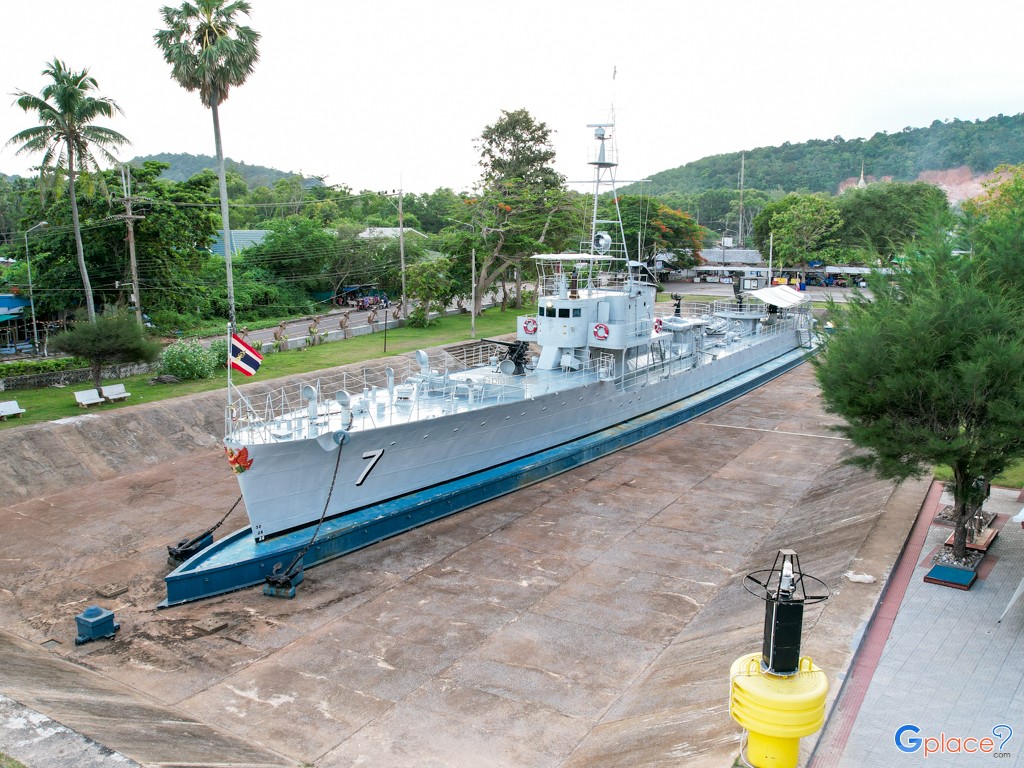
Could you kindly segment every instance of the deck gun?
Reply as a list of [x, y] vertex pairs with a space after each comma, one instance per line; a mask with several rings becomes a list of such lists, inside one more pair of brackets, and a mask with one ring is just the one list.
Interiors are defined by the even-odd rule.
[[512, 362], [512, 370], [505, 370], [499, 362], [499, 368], [504, 373], [510, 373], [513, 375], [525, 375], [529, 359], [528, 355], [529, 347], [529, 342], [523, 341], [508, 342], [491, 339], [481, 339], [484, 342], [506, 347], [501, 359], [502, 363], [506, 361]]

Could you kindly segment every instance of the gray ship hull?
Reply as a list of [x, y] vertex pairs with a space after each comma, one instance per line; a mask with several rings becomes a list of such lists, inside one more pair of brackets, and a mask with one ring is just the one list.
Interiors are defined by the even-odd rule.
[[672, 373], [653, 365], [644, 378], [625, 387], [617, 380], [589, 380], [545, 394], [505, 401], [472, 410], [361, 431], [348, 431], [340, 441], [336, 430], [311, 431], [303, 440], [292, 437], [284, 442], [234, 443], [245, 447], [252, 465], [238, 476], [256, 540], [329, 518], [347, 514], [372, 504], [401, 497], [455, 478], [466, 476], [574, 440], [658, 409], [719, 384], [801, 346], [797, 331], [781, 333], [693, 368]]

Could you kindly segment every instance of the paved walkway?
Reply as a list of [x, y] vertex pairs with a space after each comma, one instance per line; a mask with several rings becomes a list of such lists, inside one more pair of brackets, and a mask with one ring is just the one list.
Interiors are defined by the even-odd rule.
[[[969, 592], [924, 582], [933, 556], [952, 531], [934, 517], [951, 499], [937, 482], [927, 497], [855, 661], [808, 765], [812, 768], [921, 765], [926, 757], [929, 768], [954, 768], [977, 765], [1024, 766], [1024, 601], [1019, 602], [999, 621], [1024, 573], [1024, 532], [1010, 519], [1021, 510], [1024, 499], [1017, 490], [994, 489], [984, 508], [997, 515], [992, 527], [1002, 529], [978, 570], [979, 578]], [[902, 728], [901, 749], [895, 739]]]

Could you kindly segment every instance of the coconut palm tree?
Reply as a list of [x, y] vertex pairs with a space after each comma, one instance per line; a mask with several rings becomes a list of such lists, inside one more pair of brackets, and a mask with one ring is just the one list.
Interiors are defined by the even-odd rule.
[[155, 33], [154, 40], [172, 69], [172, 77], [189, 92], [199, 90], [200, 100], [212, 111], [218, 169], [222, 224], [224, 235], [230, 327], [234, 330], [235, 314], [231, 259], [232, 253], [224, 157], [220, 131], [218, 107], [227, 97], [231, 87], [243, 84], [252, 71], [259, 57], [257, 46], [260, 35], [249, 27], [239, 25], [236, 15], [250, 13], [250, 4], [244, 0], [198, 0], [194, 4], [186, 1], [178, 8], [163, 6], [161, 13], [166, 28]]
[[77, 72], [69, 69], [64, 62], [55, 58], [41, 73], [51, 79], [38, 96], [24, 91], [15, 94], [17, 105], [27, 112], [36, 112], [40, 124], [15, 134], [7, 145], [21, 145], [16, 154], [42, 151], [41, 178], [48, 169], [55, 171], [57, 176], [67, 174], [77, 259], [82, 279], [89, 322], [95, 322], [94, 302], [83, 250], [76, 189], [77, 176], [90, 170], [99, 170], [96, 155], [114, 164], [117, 160], [110, 150], [129, 143], [128, 139], [112, 129], [91, 124], [98, 118], [113, 116], [115, 112], [123, 114], [119, 106], [111, 99], [90, 95], [99, 85], [86, 69]]

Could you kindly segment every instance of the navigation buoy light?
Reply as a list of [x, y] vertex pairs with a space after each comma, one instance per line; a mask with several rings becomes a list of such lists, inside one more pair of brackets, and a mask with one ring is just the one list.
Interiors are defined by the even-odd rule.
[[[749, 573], [742, 582], [748, 591], [766, 602], [762, 653], [751, 653], [736, 659], [730, 670], [730, 714], [748, 733], [745, 762], [754, 768], [796, 768], [799, 757], [799, 739], [820, 729], [825, 720], [825, 702], [828, 690], [827, 675], [808, 658], [799, 656], [804, 606], [828, 599], [828, 588], [821, 580], [803, 573], [795, 550], [780, 549], [771, 570]], [[819, 594], [807, 594], [808, 582], [823, 592]]]

